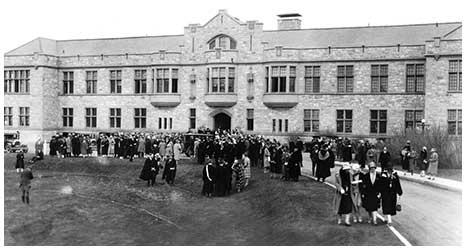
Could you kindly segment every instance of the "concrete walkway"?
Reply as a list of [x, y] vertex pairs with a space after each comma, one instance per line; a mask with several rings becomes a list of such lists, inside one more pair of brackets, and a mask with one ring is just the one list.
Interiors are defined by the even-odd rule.
[[[426, 177], [422, 177], [418, 174], [414, 173], [412, 176], [410, 173], [405, 173], [401, 171], [397, 171], [400, 179], [418, 183], [434, 187], [457, 192], [462, 192], [463, 186], [462, 182], [458, 181], [451, 180], [449, 179], [436, 177], [435, 180], [430, 180]], [[311, 162], [308, 152], [303, 155], [303, 166], [302, 171], [303, 175], [312, 175], [312, 160]], [[343, 162], [336, 161], [335, 163], [336, 167], [342, 167]], [[338, 170], [335, 168], [331, 170], [332, 176], [328, 178], [331, 178], [334, 176], [334, 172]], [[382, 171], [379, 166], [376, 171]], [[352, 165], [360, 165], [356, 163], [352, 163]]]

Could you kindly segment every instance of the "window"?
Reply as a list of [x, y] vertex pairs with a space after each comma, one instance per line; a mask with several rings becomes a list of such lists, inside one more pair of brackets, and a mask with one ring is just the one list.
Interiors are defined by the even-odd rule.
[[448, 90], [451, 91], [462, 91], [462, 60], [450, 60], [449, 63], [449, 85]]
[[388, 65], [371, 65], [371, 92], [379, 92], [384, 93], [388, 92]]
[[172, 91], [170, 92], [174, 93], [178, 93], [178, 69], [172, 69], [172, 80], [171, 78], [172, 86]]
[[266, 82], [266, 91], [268, 94], [269, 90], [269, 78], [270, 76], [269, 71], [269, 67], [266, 67], [265, 84]]
[[305, 93], [319, 93], [320, 91], [320, 66], [306, 66], [305, 69]]
[[63, 127], [73, 127], [73, 108], [63, 108], [62, 111], [63, 112], [62, 121]]
[[139, 94], [141, 93], [145, 93], [147, 92], [146, 75], [146, 70], [135, 70], [135, 93]]
[[247, 130], [249, 131], [253, 131], [254, 129], [254, 109], [247, 109], [247, 119], [246, 117], [247, 123]]
[[30, 71], [28, 70], [8, 70], [4, 71], [4, 92], [7, 93], [29, 93], [30, 89], [29, 85], [30, 77]]
[[286, 92], [286, 85], [287, 67], [285, 66], [275, 66], [271, 67], [271, 77], [270, 75], [271, 81], [271, 86], [267, 88], [273, 93], [280, 92]]
[[134, 114], [135, 128], [146, 128], [146, 109], [144, 108], [135, 108], [134, 110]]
[[208, 43], [210, 51], [216, 48], [229, 49], [236, 49], [236, 41], [232, 38], [226, 35], [218, 35], [210, 40]]
[[319, 130], [319, 110], [315, 109], [305, 109], [304, 112], [304, 132], [318, 132]]
[[448, 110], [448, 134], [453, 135], [461, 135], [462, 133], [462, 110], [460, 109], [451, 109], [453, 110]]
[[387, 110], [370, 110], [370, 133], [382, 134], [386, 134], [387, 128]]
[[94, 128], [96, 127], [97, 119], [97, 108], [85, 108], [86, 115], [85, 113], [86, 127], [89, 128]]
[[290, 66], [289, 83], [289, 92], [295, 92], [296, 75], [296, 67], [294, 66]]
[[353, 66], [351, 65], [347, 65], [345, 66], [338, 66], [337, 69], [337, 92], [344, 93], [349, 93], [353, 92]]
[[110, 73], [110, 92], [113, 93], [122, 93], [121, 81], [122, 75], [122, 71], [120, 70], [111, 70]]
[[173, 127], [172, 125], [173, 125], [172, 121], [173, 123], [173, 119], [171, 118], [169, 118], [169, 127], [170, 131]]
[[424, 92], [425, 82], [425, 68], [424, 64], [407, 64], [406, 77], [406, 92]]
[[405, 128], [413, 129], [422, 125], [422, 120], [424, 117], [423, 110], [406, 110], [405, 113]]
[[96, 93], [97, 83], [97, 71], [86, 71], [86, 93], [94, 94]]
[[196, 127], [196, 110], [195, 108], [191, 108], [190, 111], [190, 129], [195, 129]]
[[73, 94], [74, 92], [74, 72], [63, 72], [63, 94]]
[[110, 123], [110, 128], [121, 128], [121, 108], [110, 108], [110, 115], [109, 119]]
[[352, 110], [337, 110], [337, 129], [336, 129], [338, 133], [352, 133]]
[[272, 122], [272, 132], [275, 132], [276, 130], [276, 119], [273, 119]]
[[285, 124], [285, 132], [288, 132], [288, 119], [286, 119], [284, 120]]
[[278, 119], [278, 132], [282, 132], [282, 119]]
[[169, 91], [169, 70], [168, 68], [166, 69], [157, 69], [157, 92], [160, 93], [168, 93]]
[[159, 129], [162, 129], [162, 119], [163, 118], [159, 117]]
[[4, 107], [4, 126], [12, 126], [13, 124], [13, 107]]
[[235, 68], [231, 67], [213, 67], [210, 71], [208, 68], [208, 74], [211, 73], [210, 77], [210, 81], [208, 79], [208, 83], [211, 82], [212, 85], [207, 87], [210, 87], [210, 92], [215, 93], [224, 93], [228, 92], [230, 93], [234, 93], [235, 89], [234, 87], [235, 83]]
[[22, 126], [29, 126], [30, 116], [30, 111], [29, 107], [20, 107], [19, 110], [19, 125]]

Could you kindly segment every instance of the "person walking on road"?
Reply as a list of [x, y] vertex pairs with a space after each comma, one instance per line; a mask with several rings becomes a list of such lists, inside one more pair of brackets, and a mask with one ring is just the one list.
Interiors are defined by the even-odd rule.
[[396, 172], [393, 172], [393, 168], [388, 168], [387, 171], [382, 173], [381, 178], [381, 182], [380, 186], [382, 205], [382, 210], [383, 214], [387, 216], [387, 220], [388, 225], [391, 225], [392, 221], [391, 215], [392, 216], [396, 215], [397, 197], [402, 195], [402, 190], [399, 178]]
[[438, 173], [438, 153], [437, 153], [435, 148], [432, 148], [431, 151], [431, 155], [429, 161], [429, 165], [427, 173], [428, 175], [428, 179], [436, 180], [435, 179], [435, 177]]
[[248, 186], [250, 178], [251, 178], [251, 162], [248, 156], [248, 154], [249, 153], [245, 152], [242, 157], [242, 160], [244, 168], [244, 188], [246, 188]]
[[338, 216], [338, 224], [340, 225], [342, 222], [342, 216], [344, 216], [344, 222], [346, 226], [351, 226], [350, 221], [350, 216], [353, 207], [353, 203], [351, 197], [351, 180], [350, 167], [348, 163], [345, 163], [341, 169], [335, 174], [335, 178], [336, 182], [335, 181], [336, 190], [334, 202], [334, 207]]
[[351, 176], [351, 196], [353, 207], [353, 223], [358, 223], [356, 222], [362, 223], [361, 208], [362, 204], [361, 193], [362, 179], [362, 174], [360, 166], [356, 166], [351, 168], [350, 172]]
[[361, 189], [362, 204], [365, 209], [368, 213], [370, 218], [368, 223], [371, 223], [371, 219], [374, 225], [377, 225], [377, 221], [376, 212], [380, 206], [380, 175], [376, 171], [376, 166], [374, 162], [369, 164], [369, 173], [365, 174], [362, 179], [362, 191]]

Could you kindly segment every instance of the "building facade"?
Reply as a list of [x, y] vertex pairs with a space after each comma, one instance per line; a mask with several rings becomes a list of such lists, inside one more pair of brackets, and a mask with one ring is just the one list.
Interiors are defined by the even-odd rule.
[[218, 128], [239, 128], [245, 131], [284, 138], [291, 134], [307, 137], [328, 134], [351, 137], [388, 137], [396, 131], [404, 128], [439, 125], [448, 129], [452, 135], [461, 135], [462, 47], [462, 23], [449, 23], [341, 28], [301, 29], [300, 14], [279, 15], [277, 30], [263, 30], [263, 24], [257, 21], [242, 22], [221, 9], [206, 25], [192, 24], [185, 27], [182, 35], [166, 36], [70, 40], [56, 40], [38, 38], [5, 54], [4, 116], [6, 133], [19, 131], [24, 142], [31, 146], [38, 137], [49, 138], [57, 132], [177, 131], [182, 132], [201, 127]]

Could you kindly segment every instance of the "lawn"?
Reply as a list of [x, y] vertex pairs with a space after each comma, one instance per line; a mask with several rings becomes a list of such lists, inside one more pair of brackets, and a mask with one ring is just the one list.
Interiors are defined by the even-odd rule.
[[366, 224], [358, 224], [348, 227], [336, 225], [336, 220], [332, 208], [333, 191], [330, 187], [306, 178], [297, 183], [292, 183], [268, 178], [258, 169], [252, 168], [252, 180], [249, 187], [243, 192], [224, 197], [206, 198], [200, 195], [202, 183], [201, 178], [201, 167], [190, 160], [181, 160], [174, 186], [162, 185], [161, 175], [157, 176], [158, 186], [148, 188], [145, 183], [137, 178], [144, 162], [140, 159], [133, 161], [102, 158], [68, 159], [48, 158], [33, 165], [34, 177], [31, 195], [31, 202], [29, 206], [22, 203], [18, 186], [19, 176], [14, 170], [15, 154], [6, 154], [4, 168], [5, 178], [4, 197], [4, 229], [5, 245], [398, 245], [402, 244], [385, 225], [374, 226]]

